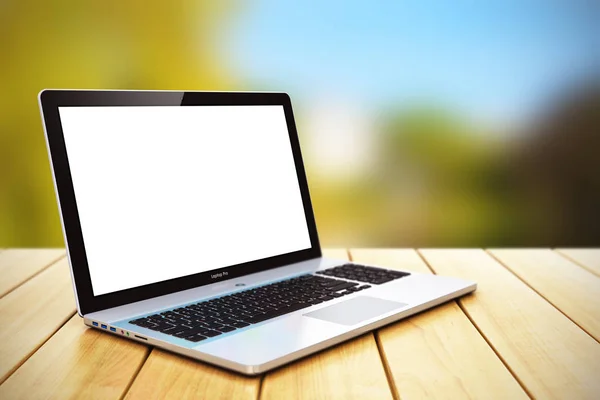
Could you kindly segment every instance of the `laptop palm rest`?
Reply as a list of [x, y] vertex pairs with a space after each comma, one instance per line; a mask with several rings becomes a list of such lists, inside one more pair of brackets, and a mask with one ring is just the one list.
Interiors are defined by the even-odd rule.
[[343, 302], [341, 302], [303, 315], [305, 316], [348, 326], [354, 325], [366, 320], [372, 319], [400, 308], [407, 306], [408, 304], [366, 296], [359, 296]]

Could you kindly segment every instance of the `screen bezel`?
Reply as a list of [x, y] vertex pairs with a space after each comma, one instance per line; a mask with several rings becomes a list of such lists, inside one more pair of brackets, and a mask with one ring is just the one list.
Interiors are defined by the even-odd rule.
[[[51, 90], [40, 91], [39, 99], [56, 190], [66, 246], [73, 277], [79, 313], [82, 315], [168, 294], [230, 279], [319, 257], [322, 255], [297, 132], [289, 96], [284, 93], [158, 91]], [[279, 105], [283, 106], [308, 229], [311, 243], [311, 248], [307, 249], [235, 265], [218, 269], [227, 272], [227, 277], [214, 279], [210, 275], [214, 270], [197, 273], [115, 292], [94, 296], [70, 169], [58, 107], [125, 106], [219, 106], [222, 105]]]

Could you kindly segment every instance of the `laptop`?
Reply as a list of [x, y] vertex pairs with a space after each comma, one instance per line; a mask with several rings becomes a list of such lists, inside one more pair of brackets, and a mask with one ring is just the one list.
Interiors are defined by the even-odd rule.
[[320, 245], [290, 99], [286, 93], [250, 93], [171, 91], [42, 90], [39, 100], [78, 312], [87, 326], [248, 375], [259, 374], [476, 290], [476, 282], [324, 258]]

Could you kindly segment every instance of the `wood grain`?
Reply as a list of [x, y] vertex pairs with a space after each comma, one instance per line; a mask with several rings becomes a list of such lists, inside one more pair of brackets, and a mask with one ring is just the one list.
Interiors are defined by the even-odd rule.
[[[392, 396], [373, 334], [367, 334], [269, 373], [264, 378], [261, 394], [261, 399], [381, 399], [392, 398]], [[327, 250], [323, 256], [339, 259], [347, 259], [347, 252], [343, 250]]]
[[377, 347], [372, 334], [367, 334], [317, 354], [301, 360], [267, 374], [264, 379], [261, 395], [261, 399], [384, 399], [393, 398], [391, 393]]
[[149, 352], [147, 347], [128, 340], [85, 327], [81, 318], [76, 314], [8, 379], [0, 387], [0, 399], [41, 399], [50, 398], [70, 399], [75, 398], [98, 399], [120, 399]]
[[4, 381], [8, 375], [72, 316], [75, 311], [75, 303], [66, 259], [62, 259], [16, 289], [0, 300], [0, 353], [0, 382]]
[[566, 257], [576, 262], [584, 268], [600, 277], [600, 249], [557, 249], [556, 251]]
[[1, 297], [23, 283], [34, 275], [66, 255], [64, 249], [7, 249], [0, 252], [0, 297]]
[[497, 249], [488, 251], [494, 256], [505, 266], [592, 336], [600, 342], [600, 278], [592, 273], [568, 260], [551, 250], [537, 249]]
[[464, 297], [459, 302], [479, 330], [530, 394], [536, 398], [558, 398], [597, 399], [600, 392], [600, 381], [597, 377], [597, 372], [600, 368], [600, 347], [597, 342], [485, 252], [478, 249], [466, 250], [420, 250], [428, 263], [437, 273], [451, 275], [477, 281], [479, 290], [473, 295]]
[[[454, 301], [378, 330], [376, 334], [393, 380], [401, 399], [442, 398], [527, 399], [527, 395], [469, 320]], [[351, 256], [354, 261], [411, 271], [431, 274], [430, 270], [414, 250], [373, 249], [351, 249]]]
[[127, 399], [256, 399], [259, 393], [260, 377], [247, 377], [224, 370], [190, 359], [160, 350], [154, 349], [147, 360], [126, 396]]
[[[576, 325], [575, 321], [591, 333], [596, 332], [593, 323], [595, 286], [590, 283], [599, 278], [583, 269], [596, 273], [600, 268], [600, 249], [561, 249], [557, 251], [494, 250], [492, 254], [507, 265], [508, 269], [481, 250], [425, 250], [421, 252], [436, 272], [477, 280], [479, 287], [477, 293], [462, 298], [458, 304], [450, 303], [382, 329], [376, 334], [380, 348], [371, 333], [266, 374], [261, 389], [260, 378], [248, 378], [160, 350], [151, 351], [145, 346], [87, 328], [76, 315], [67, 262], [64, 258], [53, 264], [41, 255], [46, 250], [0, 250], [0, 288], [6, 281], [1, 274], [5, 265], [20, 274], [20, 265], [28, 264], [0, 300], [0, 383], [0, 399], [27, 398], [145, 398], [254, 398], [258, 396], [271, 399], [304, 398], [312, 399], [389, 398], [393, 396], [381, 358], [385, 357], [390, 379], [401, 398], [444, 397], [520, 398], [524, 393], [502, 363], [506, 365], [533, 398], [598, 398], [600, 383], [596, 373], [600, 368], [600, 344]], [[355, 260], [428, 273], [427, 267], [413, 250], [360, 250], [351, 251]], [[347, 259], [346, 250], [325, 251], [327, 257]], [[549, 300], [544, 299], [527, 284]]]

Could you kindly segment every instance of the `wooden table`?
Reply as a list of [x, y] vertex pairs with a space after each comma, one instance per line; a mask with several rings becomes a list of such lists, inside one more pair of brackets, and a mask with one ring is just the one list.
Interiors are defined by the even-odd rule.
[[427, 273], [447, 274], [474, 280], [480, 285], [476, 293], [347, 342], [259, 377], [249, 378], [85, 327], [77, 314], [64, 249], [3, 249], [0, 255], [0, 399], [25, 398], [67, 398], [138, 399], [161, 398], [338, 399], [486, 398], [514, 399], [525, 398], [600, 399], [600, 250], [547, 249], [493, 250], [467, 249], [453, 250], [366, 249], [328, 250], [326, 255]]

